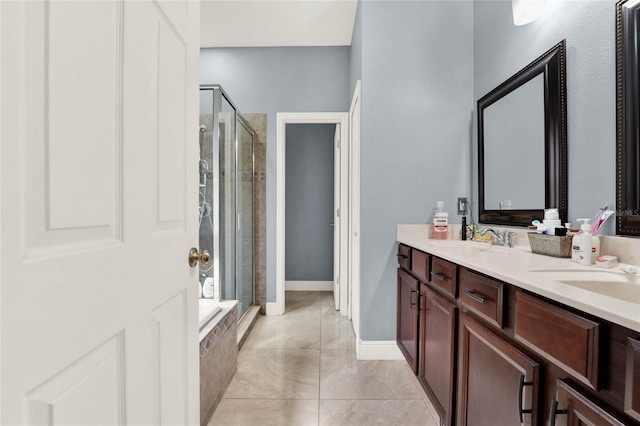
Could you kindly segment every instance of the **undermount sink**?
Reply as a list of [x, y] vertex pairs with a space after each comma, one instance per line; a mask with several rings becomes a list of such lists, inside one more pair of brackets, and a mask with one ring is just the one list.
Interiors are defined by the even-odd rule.
[[620, 272], [603, 270], [557, 269], [542, 269], [529, 271], [546, 278], [592, 292], [618, 299], [635, 303], [640, 304], [640, 277], [634, 274], [627, 274]]

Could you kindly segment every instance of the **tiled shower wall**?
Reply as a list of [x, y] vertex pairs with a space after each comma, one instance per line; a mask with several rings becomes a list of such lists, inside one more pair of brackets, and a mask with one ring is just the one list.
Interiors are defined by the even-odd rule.
[[263, 113], [242, 113], [242, 117], [248, 122], [255, 131], [254, 148], [254, 246], [255, 290], [255, 304], [260, 307], [260, 314], [266, 315], [266, 131], [267, 115]]

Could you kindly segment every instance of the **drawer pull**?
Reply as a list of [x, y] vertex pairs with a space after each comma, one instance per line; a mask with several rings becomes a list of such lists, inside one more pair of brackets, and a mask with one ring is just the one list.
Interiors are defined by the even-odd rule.
[[405, 259], [409, 257], [407, 255], [398, 253], [397, 256], [400, 259]]
[[431, 272], [431, 276], [441, 281], [445, 281], [447, 280], [446, 276], [439, 274], [435, 272]]
[[531, 409], [522, 409], [522, 402], [524, 390], [524, 386], [532, 386], [534, 382], [525, 382], [525, 375], [521, 375], [519, 383], [518, 402], [518, 408], [519, 420], [521, 424], [524, 423], [523, 414], [529, 414], [534, 411]]
[[548, 425], [551, 426], [555, 426], [556, 415], [559, 414], [567, 414], [567, 410], [561, 410], [557, 409], [558, 402], [556, 399], [552, 399], [550, 409], [549, 417], [549, 421]]
[[415, 289], [411, 289], [410, 296], [410, 306], [412, 310], [413, 308], [416, 304], [414, 301], [413, 295], [417, 292], [416, 291]]
[[463, 292], [476, 301], [480, 303], [484, 303], [486, 299], [485, 298], [478, 295], [469, 290], [464, 289]]

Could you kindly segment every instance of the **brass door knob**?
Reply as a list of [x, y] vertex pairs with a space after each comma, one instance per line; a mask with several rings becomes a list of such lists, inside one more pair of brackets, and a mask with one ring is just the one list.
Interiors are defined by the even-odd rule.
[[199, 254], [197, 248], [193, 247], [189, 251], [188, 262], [190, 267], [195, 267], [198, 262], [201, 262], [203, 266], [209, 264], [211, 257], [209, 251], [205, 250]]

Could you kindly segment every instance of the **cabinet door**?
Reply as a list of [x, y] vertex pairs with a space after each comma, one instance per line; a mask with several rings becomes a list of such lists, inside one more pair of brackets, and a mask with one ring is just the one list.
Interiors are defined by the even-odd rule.
[[550, 414], [549, 425], [592, 426], [623, 426], [624, 424], [613, 417], [602, 408], [575, 389], [569, 384], [562, 380], [558, 380], [557, 393], [557, 400], [552, 400]]
[[430, 289], [425, 284], [421, 284], [420, 299], [421, 308], [419, 349], [420, 353], [419, 366], [419, 380], [425, 390], [428, 394], [444, 425], [452, 425], [453, 411], [453, 398], [455, 342], [456, 306]]
[[417, 373], [418, 348], [417, 344], [418, 338], [418, 308], [417, 304], [418, 294], [418, 281], [409, 274], [398, 268], [397, 293], [397, 343], [399, 347], [415, 373]]
[[459, 394], [458, 425], [486, 426], [533, 425], [538, 424], [539, 364], [468, 315], [461, 315], [461, 340], [460, 344], [461, 370], [459, 374]]

